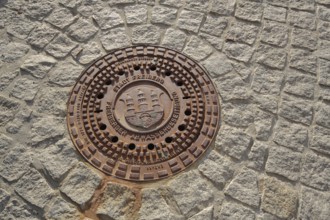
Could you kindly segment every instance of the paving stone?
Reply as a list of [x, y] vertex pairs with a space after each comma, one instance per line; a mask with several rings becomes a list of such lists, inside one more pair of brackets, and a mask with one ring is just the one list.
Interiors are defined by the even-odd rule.
[[313, 219], [326, 220], [329, 218], [330, 214], [330, 206], [329, 202], [330, 198], [330, 194], [328, 193], [322, 193], [318, 191], [306, 187], [302, 187], [300, 205], [298, 217], [300, 219]]
[[215, 217], [215, 219], [224, 220], [241, 219], [250, 220], [254, 220], [255, 218], [255, 214], [252, 209], [247, 208], [242, 205], [236, 203], [230, 202], [226, 202], [222, 207], [220, 214], [220, 215]]
[[227, 41], [224, 46], [224, 50], [227, 56], [233, 59], [247, 63], [251, 58], [253, 54], [254, 50], [253, 48], [246, 44]]
[[303, 126], [298, 124], [294, 124], [284, 120], [279, 120], [275, 128], [275, 135], [273, 140], [278, 144], [289, 148], [295, 151], [302, 152], [307, 145], [308, 139], [308, 129]]
[[320, 100], [323, 100], [330, 101], [330, 87], [328, 87], [320, 86], [319, 91], [319, 96]]
[[213, 206], [209, 206], [211, 207], [206, 208], [200, 212], [188, 219], [189, 220], [212, 220], [213, 218], [213, 208], [214, 210]]
[[48, 219], [56, 220], [69, 219], [73, 219], [71, 220], [78, 219], [82, 219], [79, 217], [81, 217], [79, 212], [74, 205], [71, 204], [66, 201], [62, 198], [60, 197], [56, 197], [51, 201], [49, 205], [46, 209], [45, 217]]
[[126, 47], [130, 45], [131, 44], [128, 35], [127, 35], [124, 27], [120, 27], [112, 29], [110, 31], [106, 32], [102, 32], [101, 35], [100, 40], [105, 50], [110, 51], [116, 48]]
[[317, 3], [329, 5], [330, 3], [330, 1], [328, 0], [316, 0]]
[[166, 47], [174, 49], [179, 51], [183, 51], [182, 50], [186, 40], [187, 36], [183, 31], [172, 28], [168, 28], [165, 33], [161, 44]]
[[170, 8], [163, 6], [156, 6], [152, 8], [151, 23], [158, 24], [163, 24], [170, 25], [174, 22], [176, 18], [177, 10], [172, 8]]
[[281, 69], [283, 69], [284, 68], [286, 63], [287, 55], [286, 51], [283, 49], [270, 46], [265, 44], [262, 44], [258, 47], [257, 52], [257, 62], [263, 64], [272, 68]]
[[297, 49], [292, 49], [291, 52], [290, 67], [305, 71], [314, 74], [316, 74], [317, 68], [317, 57], [313, 55], [313, 53], [309, 51], [305, 50]]
[[46, 52], [56, 58], [63, 58], [69, 54], [71, 50], [73, 50], [77, 45], [76, 43], [71, 40], [66, 36], [62, 34], [61, 34], [55, 38], [46, 48]]
[[169, 183], [167, 188], [172, 196], [181, 212], [185, 217], [189, 217], [197, 213], [207, 207], [211, 204], [214, 198], [214, 193], [212, 192], [212, 188], [210, 184], [199, 174], [195, 171], [191, 171], [182, 174], [174, 179]]
[[[208, 71], [212, 78], [213, 77], [218, 77], [230, 72], [233, 70], [232, 64], [228, 61], [225, 55], [221, 53], [216, 52], [210, 55], [207, 59], [202, 62], [202, 64]], [[220, 62], [217, 62], [221, 60], [221, 64]]]
[[63, 29], [71, 24], [75, 21], [76, 17], [72, 15], [71, 11], [65, 8], [57, 8], [52, 12], [50, 16], [45, 19], [47, 22], [61, 29]]
[[291, 10], [288, 14], [288, 17], [289, 23], [295, 27], [303, 28], [304, 29], [315, 30], [316, 26], [315, 15], [312, 13], [307, 12], [303, 11], [295, 11]]
[[125, 7], [124, 11], [125, 11], [126, 20], [127, 24], [140, 24], [145, 23], [147, 22], [148, 14], [147, 6], [143, 5], [135, 5], [133, 6], [129, 6]]
[[27, 58], [21, 66], [21, 68], [20, 66], [21, 72], [30, 74], [37, 78], [44, 78], [52, 67], [56, 64], [56, 60], [54, 58], [47, 56], [39, 54], [37, 55], [33, 55]]
[[211, 3], [211, 12], [214, 12], [221, 15], [229, 15], [233, 13], [235, 9], [235, 5], [236, 1], [234, 0], [212, 0]]
[[264, 112], [260, 110], [256, 110], [255, 114], [254, 121], [256, 132], [256, 137], [258, 140], [262, 140], [266, 141], [271, 136], [273, 124], [274, 122], [274, 118], [271, 114]]
[[134, 194], [131, 189], [125, 186], [120, 185], [112, 183], [108, 183], [105, 189], [102, 197], [100, 206], [98, 206], [96, 213], [102, 219], [116, 219], [121, 220], [130, 219], [130, 215], [132, 214], [133, 209], [136, 198]]
[[37, 216], [36, 210], [31, 209], [29, 206], [22, 202], [17, 200], [18, 199], [10, 199], [10, 200], [4, 208], [0, 214], [0, 219], [7, 219], [24, 220], [28, 219], [29, 220], [38, 220], [41, 218]]
[[25, 14], [30, 18], [36, 20], [41, 20], [50, 14], [51, 11], [53, 10], [54, 6], [52, 3], [52, 1], [47, 0], [43, 1], [33, 0], [28, 0], [28, 3], [25, 4]]
[[217, 78], [214, 82], [218, 89], [219, 89], [221, 98], [225, 101], [236, 100], [246, 100], [250, 98], [251, 94], [251, 92], [248, 87], [248, 84], [243, 81], [238, 74], [234, 73], [228, 73], [230, 74], [223, 75]]
[[103, 3], [104, 2], [96, 1], [83, 1], [81, 5], [79, 5], [78, 9], [77, 7], [77, 11], [84, 17], [90, 19], [88, 18], [94, 17], [92, 16], [98, 13], [98, 12], [102, 10], [106, 7]]
[[37, 81], [28, 79], [29, 78], [18, 78], [14, 83], [14, 85], [12, 91], [9, 93], [13, 96], [19, 99], [26, 101], [32, 101], [38, 91], [39, 87]]
[[[60, 62], [50, 71], [49, 76], [49, 82], [50, 82], [57, 85], [65, 87], [70, 87], [74, 85], [76, 80], [81, 73], [83, 69], [83, 67], [78, 65], [72, 60], [65, 60], [67, 61]], [[69, 69], [71, 70], [68, 74], [67, 70]]]
[[288, 7], [289, 0], [288, 2], [288, 0], [267, 0], [267, 3], [272, 5], [284, 7]]
[[252, 85], [252, 89], [257, 92], [263, 94], [278, 95], [281, 91], [281, 86], [283, 81], [284, 73], [284, 72], [267, 68], [260, 65], [259, 65], [255, 71], [255, 72]]
[[162, 192], [157, 189], [151, 188], [144, 188], [146, 189], [142, 189], [142, 196], [141, 207], [138, 212], [139, 218], [140, 219], [149, 220], [153, 220], [157, 215], [157, 219], [162, 220], [172, 219], [175, 220], [183, 220], [184, 218], [183, 216], [175, 212], [173, 212], [172, 208], [168, 206], [165, 199], [162, 197], [161, 193]]
[[200, 12], [190, 11], [184, 9], [179, 16], [177, 23], [177, 26], [181, 29], [197, 33], [201, 24], [204, 14]]
[[311, 153], [307, 153], [303, 159], [302, 165], [301, 178], [301, 182], [307, 185], [317, 189], [325, 191], [329, 191], [330, 187], [330, 160], [327, 158], [319, 156], [314, 153], [310, 152]]
[[51, 199], [53, 195], [53, 191], [44, 178], [39, 172], [33, 169], [29, 169], [31, 170], [23, 176], [15, 185], [15, 191], [26, 200], [32, 204], [40, 208], [44, 208], [47, 202]]
[[278, 98], [276, 96], [268, 95], [257, 95], [255, 93], [253, 97], [258, 107], [263, 110], [271, 112], [275, 114], [277, 113], [278, 105]]
[[330, 129], [325, 128], [320, 126], [315, 126], [313, 129], [310, 147], [311, 148], [316, 151], [330, 155], [330, 139], [329, 132], [330, 134]]
[[302, 123], [308, 125], [312, 124], [313, 112], [313, 105], [310, 101], [304, 100], [297, 100], [292, 97], [286, 96], [285, 95], [282, 99], [282, 103], [280, 107], [279, 114], [283, 117], [293, 121]]
[[289, 2], [289, 6], [292, 8], [300, 10], [313, 11], [315, 10], [315, 0], [290, 0]]
[[160, 0], [159, 3], [163, 5], [166, 5], [174, 7], [179, 7], [183, 6], [184, 2], [184, 0]]
[[97, 58], [103, 55], [104, 55], [102, 50], [101, 52], [100, 46], [95, 42], [90, 42], [84, 45], [81, 45], [72, 52], [72, 55], [77, 59], [79, 63], [84, 64], [89, 64]]
[[0, 158], [2, 162], [3, 157], [5, 157], [6, 156], [8, 151], [10, 150], [12, 145], [13, 145], [13, 139], [8, 136], [4, 134], [0, 134]]
[[253, 207], [258, 207], [260, 202], [260, 199], [258, 187], [258, 181], [256, 172], [253, 171], [248, 169], [243, 169], [232, 181], [228, 186], [225, 191], [225, 194], [241, 202]]
[[0, 77], [0, 91], [2, 91], [7, 88], [10, 83], [16, 78], [19, 73], [19, 71], [10, 71], [6, 72], [6, 74], [1, 74]]
[[7, 44], [0, 44], [0, 51], [2, 51], [2, 53], [0, 55], [0, 61], [6, 62], [8, 63], [12, 63], [21, 58], [29, 51], [29, 46], [25, 44], [15, 42], [11, 42]]
[[32, 126], [30, 136], [30, 140], [32, 145], [37, 145], [48, 140], [54, 139], [63, 136], [65, 130], [64, 126], [64, 122], [62, 118], [50, 117], [40, 117], [42, 118], [37, 118], [32, 124]]
[[283, 90], [287, 93], [308, 98], [313, 98], [314, 96], [314, 88], [316, 83], [316, 79], [305, 74], [301, 74], [300, 72], [292, 70], [288, 70], [288, 76], [286, 77], [284, 89]]
[[137, 0], [137, 3], [141, 4], [145, 4], [153, 6], [156, 4], [156, 0]]
[[285, 148], [274, 145], [269, 148], [268, 159], [266, 165], [266, 172], [270, 173], [274, 173], [285, 177], [290, 180], [295, 181], [299, 180], [300, 172], [301, 154], [299, 153], [294, 152]]
[[190, 10], [203, 11], [207, 11], [207, 8], [208, 10], [210, 0], [189, 0], [191, 1], [187, 1], [185, 7], [186, 8]]
[[318, 14], [320, 19], [326, 21], [330, 21], [330, 9], [324, 6], [320, 5], [318, 5]]
[[252, 74], [253, 70], [252, 66], [248, 65], [247, 65], [244, 63], [236, 62], [232, 62], [232, 64], [234, 68], [235, 71], [241, 76], [242, 80], [247, 81], [249, 81], [249, 79]]
[[222, 136], [221, 140], [217, 139], [215, 146], [215, 148], [219, 151], [224, 152], [225, 154], [230, 156], [238, 160], [242, 160], [245, 155], [246, 154], [253, 143], [252, 137], [249, 136], [249, 135], [242, 131], [228, 126], [219, 131], [221, 132], [218, 134]]
[[330, 105], [329, 105], [325, 103], [317, 103], [316, 106], [315, 120], [317, 124], [318, 124], [325, 127], [330, 128]]
[[281, 218], [289, 219], [293, 218], [296, 212], [297, 207], [298, 197], [297, 192], [291, 187], [271, 177], [269, 177], [264, 180], [264, 189], [262, 197], [262, 203], [261, 208], [265, 211], [275, 215]]
[[281, 47], [283, 47], [287, 44], [288, 40], [288, 34], [289, 30], [287, 26], [283, 24], [277, 22], [271, 21], [265, 21], [261, 35], [261, 41], [266, 43]]
[[210, 46], [204, 41], [200, 38], [195, 36], [192, 36], [188, 42], [186, 46], [183, 51], [186, 54], [196, 60], [198, 60], [198, 61], [203, 59], [210, 55], [212, 52], [212, 47]]
[[16, 113], [18, 112], [20, 105], [19, 103], [15, 101], [4, 96], [0, 96], [0, 126], [3, 126], [14, 119]]
[[119, 25], [124, 24], [124, 22], [118, 12], [112, 9], [112, 10], [108, 8], [103, 8], [103, 9], [99, 11], [96, 13], [94, 13], [93, 18], [97, 23], [101, 30], [105, 30]]
[[330, 61], [322, 59], [319, 59], [319, 84], [326, 86], [330, 86], [330, 73], [329, 75], [330, 69]]
[[[65, 194], [73, 201], [79, 205], [83, 210], [92, 197], [96, 189], [100, 184], [102, 179], [100, 175], [94, 172], [88, 167], [81, 162], [69, 173], [69, 174], [64, 180], [60, 188], [60, 191]], [[114, 208], [116, 206], [107, 206], [110, 208]], [[107, 198], [111, 195], [107, 194]]]
[[160, 40], [160, 31], [159, 27], [153, 25], [147, 24], [146, 25], [142, 25], [133, 27], [132, 32], [132, 40], [133, 44], [139, 44], [143, 43], [148, 44], [159, 44]]
[[[32, 111], [31, 109], [25, 107], [21, 107], [18, 111], [17, 113], [15, 112], [17, 111], [11, 111], [11, 114], [8, 114], [7, 112], [7, 117], [11, 115], [15, 113], [15, 115], [14, 119], [9, 122], [6, 126], [6, 130], [8, 133], [15, 134], [16, 134], [21, 131], [20, 130], [24, 123], [28, 122], [30, 119], [30, 118]], [[2, 112], [4, 112], [3, 110]]]
[[241, 21], [237, 20], [234, 21], [236, 22], [233, 22], [226, 35], [226, 39], [232, 40], [233, 41], [246, 43], [250, 45], [254, 43], [258, 34], [259, 28], [258, 26]]
[[285, 22], [286, 21], [287, 9], [285, 8], [274, 6], [267, 4], [264, 9], [264, 18], [270, 20], [281, 22]]
[[36, 24], [26, 19], [22, 18], [15, 18], [8, 23], [10, 24], [7, 24], [7, 33], [9, 33], [11, 35], [20, 39], [25, 39], [36, 25]]
[[19, 146], [11, 146], [11, 148], [9, 152], [5, 154], [0, 167], [0, 175], [5, 179], [10, 182], [17, 180], [25, 173], [31, 168], [29, 166], [31, 161], [30, 154], [26, 151], [26, 147], [22, 145], [17, 145]]
[[263, 8], [262, 3], [258, 2], [253, 2], [246, 0], [239, 0], [237, 4], [235, 13], [235, 17], [246, 20], [256, 22], [260, 22], [262, 17], [263, 12]]
[[40, 24], [42, 25], [38, 25], [29, 35], [27, 39], [27, 42], [31, 45], [38, 48], [43, 48], [56, 36], [58, 32], [55, 30], [49, 27], [45, 24]]
[[[68, 33], [71, 37], [80, 42], [83, 42], [89, 39], [93, 36], [95, 35], [98, 30], [97, 29], [92, 23], [92, 22], [86, 19], [80, 19], [68, 28]], [[101, 26], [101, 30], [103, 24], [107, 25], [106, 27], [108, 27], [108, 23], [109, 22], [103, 21], [98, 24]], [[100, 19], [99, 22], [101, 19], [100, 17]]]
[[8, 202], [10, 198], [10, 194], [5, 190], [1, 188], [0, 189], [0, 203], [1, 211], [3, 211], [3, 209], [6, 205]]
[[219, 16], [211, 14], [209, 14], [206, 19], [206, 20], [201, 28], [201, 31], [208, 34], [216, 36], [221, 36], [228, 24], [228, 20], [226, 18]]
[[255, 141], [248, 155], [248, 160], [247, 167], [260, 171], [263, 170], [266, 161], [267, 153], [268, 155], [267, 146], [264, 142]]
[[72, 9], [76, 9], [82, 2], [82, 0], [59, 0], [59, 4], [65, 7]]
[[199, 33], [199, 35], [201, 38], [205, 40], [217, 50], [220, 51], [222, 50], [223, 41], [224, 42], [222, 38], [214, 36], [204, 33]]
[[[198, 169], [202, 174], [213, 182], [215, 186], [221, 189], [223, 189], [226, 184], [232, 177], [234, 173], [235, 167], [234, 169], [234, 164], [229, 160], [215, 152], [216, 151], [211, 151], [210, 153], [205, 159], [198, 167]], [[217, 144], [216, 144], [218, 147], [219, 140], [217, 140]], [[222, 137], [218, 136], [219, 139], [221, 140]]]
[[322, 39], [330, 41], [330, 22], [322, 21], [320, 21], [318, 27], [319, 34], [319, 38]]
[[240, 127], [247, 127], [253, 123], [254, 119], [254, 114], [253, 110], [252, 110], [254, 106], [246, 102], [243, 101], [239, 103], [227, 103], [223, 105], [223, 110], [224, 114], [223, 118], [224, 122], [228, 124], [228, 125]]
[[304, 29], [294, 28], [292, 34], [292, 45], [298, 47], [304, 47], [311, 50], [315, 50], [317, 49], [317, 45], [318, 39], [317, 35], [315, 32], [309, 31]]
[[319, 57], [325, 59], [330, 60], [330, 41], [320, 40], [319, 47], [317, 54]]

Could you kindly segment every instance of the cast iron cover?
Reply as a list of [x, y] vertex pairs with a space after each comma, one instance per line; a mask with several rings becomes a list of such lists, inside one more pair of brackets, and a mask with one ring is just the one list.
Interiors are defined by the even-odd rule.
[[148, 46], [136, 46], [128, 48], [119, 49], [99, 59], [83, 71], [71, 93], [68, 105], [67, 123], [71, 138], [77, 149], [87, 161], [100, 170], [109, 175], [122, 179], [134, 181], [143, 181], [154, 180], [168, 177], [183, 170], [194, 162], [205, 152], [212, 142], [218, 131], [220, 113], [218, 95], [216, 90], [206, 71], [192, 59], [176, 51], [162, 47]]

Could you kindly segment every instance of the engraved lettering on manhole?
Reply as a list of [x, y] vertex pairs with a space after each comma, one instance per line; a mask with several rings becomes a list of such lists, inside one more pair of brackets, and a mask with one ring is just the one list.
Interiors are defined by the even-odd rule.
[[212, 142], [218, 131], [220, 114], [218, 95], [212, 82], [204, 69], [194, 61], [182, 54], [167, 48], [146, 46], [136, 46], [115, 51], [99, 59], [82, 73], [72, 91], [68, 104], [67, 122], [71, 138], [77, 149], [87, 161], [100, 170], [109, 175], [122, 179], [134, 181], [144, 181], [160, 179], [173, 175], [183, 170], [197, 160], [205, 152]]

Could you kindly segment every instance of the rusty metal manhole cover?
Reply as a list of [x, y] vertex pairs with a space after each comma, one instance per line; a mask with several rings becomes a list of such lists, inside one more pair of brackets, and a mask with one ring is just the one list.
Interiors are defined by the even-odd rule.
[[138, 46], [117, 50], [101, 58], [84, 70], [73, 89], [69, 100], [67, 120], [70, 134], [75, 146], [85, 159], [97, 168], [109, 175], [122, 179], [137, 181], [144, 181], [165, 178], [181, 171], [198, 159], [213, 141], [219, 127], [219, 104], [217, 92], [205, 70], [194, 61], [182, 54], [167, 48], [148, 46]]

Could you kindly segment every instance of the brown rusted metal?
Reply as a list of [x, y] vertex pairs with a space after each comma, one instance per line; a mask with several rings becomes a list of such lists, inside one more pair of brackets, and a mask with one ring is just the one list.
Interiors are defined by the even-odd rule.
[[67, 123], [71, 138], [77, 149], [87, 161], [100, 170], [109, 175], [122, 179], [134, 181], [146, 181], [166, 178], [183, 170], [199, 158], [209, 147], [218, 131], [220, 114], [218, 95], [212, 82], [204, 69], [190, 58], [176, 51], [162, 47], [148, 46], [136, 46], [117, 50], [99, 59], [86, 69], [79, 78], [71, 93], [68, 105]]

